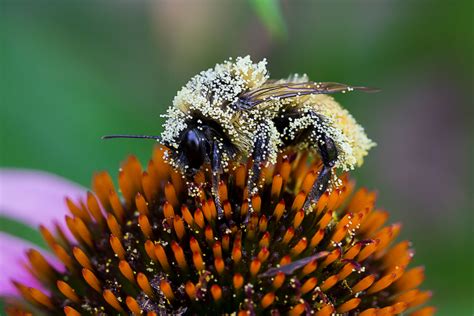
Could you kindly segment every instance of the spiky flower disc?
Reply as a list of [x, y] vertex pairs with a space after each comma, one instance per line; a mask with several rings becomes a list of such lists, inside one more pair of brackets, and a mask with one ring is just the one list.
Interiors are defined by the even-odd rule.
[[264, 170], [265, 180], [259, 194], [251, 199], [253, 212], [245, 224], [248, 207], [245, 186], [246, 166], [238, 165], [222, 177], [219, 192], [225, 215], [223, 220], [218, 220], [207, 173], [199, 173], [189, 185], [163, 161], [163, 149], [157, 149], [144, 172], [136, 158], [132, 157], [125, 162], [119, 174], [120, 197], [107, 173], [98, 173], [93, 180], [93, 193], [88, 193], [87, 200], [77, 203], [67, 200], [71, 213], [65, 220], [74, 238], [70, 241], [59, 228], [55, 235], [42, 226], [41, 231], [52, 250], [65, 266], [63, 272], [53, 268], [37, 250], [29, 250], [30, 270], [44, 285], [47, 291], [26, 287], [20, 279], [14, 281], [25, 300], [12, 302], [8, 311], [10, 315], [38, 314], [95, 315], [180, 315], [237, 313], [241, 315], [273, 314], [356, 315], [393, 315], [412, 310], [414, 315], [432, 315], [433, 307], [416, 308], [428, 300], [432, 293], [417, 289], [424, 277], [423, 267], [407, 268], [414, 254], [407, 240], [391, 246], [400, 229], [400, 224], [384, 226], [388, 213], [375, 208], [375, 194], [363, 188], [353, 193], [354, 183], [344, 178], [343, 186], [323, 196], [310, 212], [301, 209], [306, 196], [317, 175], [319, 163], [308, 161], [306, 154], [280, 156], [277, 164]]

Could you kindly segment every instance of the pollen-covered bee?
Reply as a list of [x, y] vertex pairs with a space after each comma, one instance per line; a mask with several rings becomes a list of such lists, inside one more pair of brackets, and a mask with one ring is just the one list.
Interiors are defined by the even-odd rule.
[[248, 56], [224, 62], [193, 77], [177, 94], [165, 115], [166, 119], [161, 136], [143, 136], [111, 135], [104, 138], [128, 137], [156, 139], [170, 149], [166, 160], [186, 175], [192, 176], [205, 165], [210, 165], [212, 173], [212, 187], [219, 213], [222, 217], [222, 211], [217, 191], [221, 173], [228, 168], [230, 161], [244, 161], [251, 158], [252, 164], [248, 177], [249, 197], [259, 191], [257, 185], [263, 165], [276, 162], [277, 152], [292, 148], [310, 151], [321, 158], [323, 166], [304, 205], [305, 210], [325, 192], [334, 173], [333, 169], [349, 170], [362, 164], [363, 158], [374, 144], [366, 135], [362, 127], [358, 125], [349, 112], [341, 107], [329, 94], [354, 90], [373, 91], [364, 87], [352, 87], [344, 84], [323, 82], [312, 82], [305, 76], [292, 75], [288, 79], [270, 80], [266, 66], [266, 59], [254, 64]]

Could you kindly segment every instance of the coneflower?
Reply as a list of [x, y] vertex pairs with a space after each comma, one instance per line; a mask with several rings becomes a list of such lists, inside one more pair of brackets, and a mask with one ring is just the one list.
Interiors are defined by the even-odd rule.
[[[259, 193], [248, 202], [246, 185], [247, 166], [239, 164], [223, 175], [218, 190], [224, 213], [223, 219], [219, 220], [207, 172], [197, 173], [193, 183], [188, 183], [163, 160], [164, 149], [158, 147], [144, 172], [136, 157], [128, 158], [120, 170], [118, 178], [119, 190], [115, 189], [112, 178], [106, 173], [98, 173], [93, 177], [92, 190], [84, 201], [66, 200], [71, 214], [66, 216], [66, 223], [73, 237], [58, 227], [54, 233], [42, 226], [41, 232], [50, 248], [65, 266], [63, 270], [56, 269], [36, 250], [28, 250], [29, 264], [27, 268], [43, 285], [44, 289], [30, 287], [21, 280], [12, 280], [24, 298], [10, 301], [7, 310], [8, 315], [115, 315], [119, 314], [150, 315], [238, 314], [243, 315], [271, 314], [358, 315], [395, 315], [408, 311], [415, 315], [432, 315], [434, 307], [418, 308], [431, 298], [431, 292], [418, 289], [424, 278], [423, 267], [408, 268], [414, 253], [408, 240], [393, 244], [401, 228], [400, 224], [384, 226], [389, 214], [375, 207], [376, 194], [361, 188], [354, 192], [354, 183], [345, 176], [341, 186], [324, 195], [308, 212], [301, 209], [318, 172], [319, 161], [309, 161], [305, 153], [279, 156], [277, 165], [264, 169], [264, 179]], [[245, 222], [250, 208], [253, 212]]]

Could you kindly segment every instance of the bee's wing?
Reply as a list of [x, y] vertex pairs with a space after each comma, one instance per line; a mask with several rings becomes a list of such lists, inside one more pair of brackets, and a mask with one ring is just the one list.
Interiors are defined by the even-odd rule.
[[348, 92], [354, 90], [369, 92], [377, 92], [379, 89], [357, 86], [352, 86], [344, 84], [332, 82], [314, 82], [292, 83], [277, 83], [272, 81], [257, 89], [251, 90], [243, 94], [239, 98], [239, 106], [243, 109], [249, 109], [263, 102], [274, 99], [282, 99], [313, 94], [329, 94], [341, 92]]

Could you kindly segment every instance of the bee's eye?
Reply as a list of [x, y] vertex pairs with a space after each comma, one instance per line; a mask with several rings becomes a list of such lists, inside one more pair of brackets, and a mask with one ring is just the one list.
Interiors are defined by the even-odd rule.
[[197, 132], [193, 130], [187, 130], [183, 136], [181, 143], [181, 148], [183, 152], [188, 160], [188, 163], [191, 168], [196, 168], [196, 169], [200, 168], [203, 163], [205, 158], [203, 150], [203, 145], [199, 136]]

